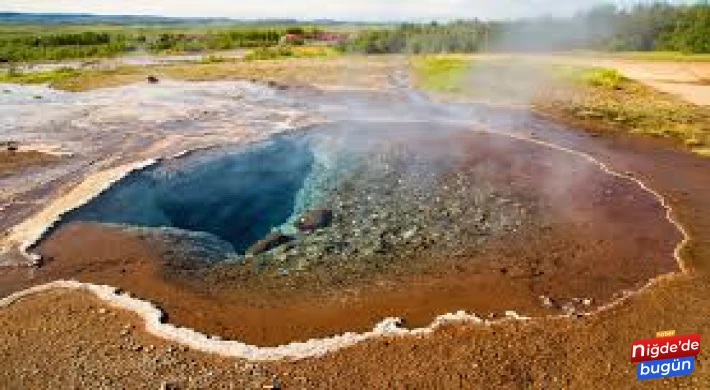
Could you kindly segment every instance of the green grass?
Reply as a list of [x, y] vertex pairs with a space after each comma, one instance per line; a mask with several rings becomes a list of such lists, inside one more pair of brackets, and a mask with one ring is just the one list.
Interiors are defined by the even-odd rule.
[[710, 54], [691, 54], [678, 52], [664, 51], [651, 51], [647, 52], [628, 52], [614, 53], [613, 56], [617, 57], [640, 60], [661, 61], [692, 62], [696, 61], [699, 62], [703, 62], [710, 61]]
[[297, 46], [291, 47], [295, 57], [300, 58], [315, 58], [332, 57], [337, 56], [342, 54], [342, 52], [336, 48], [332, 46], [312, 46], [307, 45], [303, 46]]
[[649, 87], [623, 77], [617, 71], [609, 69], [578, 69], [574, 78], [576, 87], [556, 97], [548, 96], [538, 99], [540, 106], [549, 110], [560, 111], [591, 124], [626, 131], [635, 134], [672, 139], [697, 154], [710, 157], [710, 112], [708, 108], [694, 105], [674, 96], [659, 92]]
[[95, 88], [117, 86], [139, 81], [144, 79], [151, 73], [148, 67], [130, 66], [125, 65], [110, 69], [83, 69], [61, 68], [53, 70], [36, 72], [27, 72], [25, 73], [15, 70], [4, 71], [0, 70], [0, 83], [31, 84], [45, 84], [57, 89], [71, 91], [83, 91]]
[[572, 56], [600, 58], [610, 58], [636, 60], [649, 61], [687, 62], [705, 62], [710, 61], [710, 53], [685, 53], [677, 51], [621, 51], [619, 52], [609, 51], [573, 50], [566, 53]]
[[206, 55], [201, 58], [200, 63], [205, 64], [219, 63], [227, 61], [225, 57], [213, 54], [209, 55]]
[[36, 72], [28, 72], [24, 73], [18, 70], [10, 69], [4, 72], [5, 73], [0, 72], [0, 82], [27, 84], [43, 84], [47, 83], [50, 84], [61, 80], [79, 75], [82, 72], [71, 68], [60, 68], [55, 70]]
[[[0, 25], [0, 60], [13, 63], [113, 57], [138, 52], [149, 52], [159, 54], [192, 53], [209, 53], [240, 48], [272, 47], [278, 45], [282, 36], [292, 29], [297, 28], [309, 33], [319, 30], [328, 31], [347, 31], [348, 26], [319, 26], [315, 24], [261, 24], [225, 23], [223, 24], [182, 24], [147, 26], [140, 25], [120, 26], [104, 24], [76, 26], [6, 26]], [[265, 52], [255, 52], [253, 58], [270, 59], [286, 57], [286, 53]]]
[[[71, 91], [84, 91], [117, 86], [140, 82], [145, 82], [147, 76], [154, 75], [162, 79], [175, 79], [192, 81], [249, 80], [272, 81], [285, 84], [304, 85], [340, 85], [346, 80], [354, 85], [364, 85], [375, 88], [387, 82], [394, 66], [391, 60], [385, 57], [341, 56], [334, 55], [325, 57], [309, 58], [289, 57], [281, 59], [257, 61], [248, 61], [240, 59], [232, 59], [212, 61], [144, 66], [126, 65], [111, 69], [84, 69], [77, 71], [76, 75], [55, 78], [50, 84], [53, 88]], [[22, 82], [22, 78], [12, 78], [9, 82]]]
[[463, 83], [467, 70], [472, 66], [472, 61], [466, 57], [449, 55], [441, 55], [439, 56], [428, 56], [414, 57], [412, 61], [412, 67], [415, 83], [418, 87], [428, 91], [452, 93], [459, 93], [464, 91]]
[[587, 68], [561, 65], [552, 67], [551, 70], [555, 76], [569, 82], [577, 83], [584, 86], [597, 87], [612, 89], [621, 89], [629, 80], [622, 75], [618, 70], [607, 68]]
[[335, 48], [326, 46], [276, 46], [274, 47], [266, 47], [254, 49], [250, 51], [245, 55], [244, 59], [248, 61], [261, 60], [272, 60], [290, 58], [307, 58], [330, 57], [341, 54]]
[[646, 136], [668, 138], [700, 155], [710, 157], [710, 109], [693, 105], [677, 97], [662, 93], [625, 77], [615, 69], [543, 64], [520, 58], [498, 58], [450, 56], [413, 57], [412, 68], [416, 86], [430, 92], [441, 93], [445, 96], [513, 105], [525, 104], [539, 111], [560, 119], [598, 130], [622, 131]]
[[275, 47], [267, 47], [259, 48], [249, 51], [243, 58], [248, 61], [261, 60], [271, 60], [292, 57], [294, 56], [293, 50], [289, 47], [281, 46]]
[[182, 33], [193, 34], [212, 33], [243, 30], [259, 30], [282, 29], [292, 27], [300, 27], [306, 29], [318, 28], [329, 31], [353, 33], [375, 26], [381, 26], [377, 24], [367, 25], [360, 24], [324, 25], [309, 23], [293, 23], [253, 24], [236, 22], [232, 23], [210, 23], [206, 24], [196, 23], [150, 24], [133, 24], [125, 25], [100, 23], [94, 24], [18, 25], [0, 25], [0, 38], [30, 36], [37, 36], [58, 34], [81, 33], [87, 31], [125, 34], [130, 35], [171, 33], [176, 34]]

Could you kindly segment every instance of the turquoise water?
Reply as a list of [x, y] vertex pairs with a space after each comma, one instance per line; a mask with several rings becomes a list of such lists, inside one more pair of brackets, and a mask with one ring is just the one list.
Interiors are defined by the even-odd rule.
[[176, 160], [166, 162], [132, 174], [86, 205], [68, 215], [65, 221], [87, 221], [113, 223], [144, 227], [170, 227], [191, 231], [209, 233], [232, 244], [235, 250], [241, 253], [250, 245], [289, 218], [293, 211], [297, 193], [301, 187], [313, 164], [314, 158], [306, 143], [296, 137], [274, 137], [273, 139], [236, 149], [195, 153]]
[[[358, 223], [367, 224], [368, 215], [382, 214], [387, 198], [405, 191], [408, 203], [427, 202], [427, 194], [432, 194], [439, 174], [457, 158], [457, 153], [448, 146], [443, 149], [435, 145], [457, 130], [439, 125], [433, 133], [430, 126], [421, 123], [399, 124], [352, 122], [341, 122], [276, 136], [266, 140], [242, 146], [195, 152], [131, 174], [86, 205], [68, 214], [62, 222], [85, 221], [118, 224], [128, 227], [160, 228], [163, 235], [174, 241], [186, 241], [175, 237], [195, 232], [190, 242], [205, 240], [205, 232], [211, 236], [209, 248], [225, 248], [214, 243], [215, 238], [230, 244], [236, 253], [242, 254], [250, 246], [276, 228], [286, 234], [297, 235], [293, 223], [303, 211], [316, 207], [342, 210], [342, 202], [360, 203], [359, 207], [349, 206], [348, 210], [358, 209], [357, 217], [351, 213], [350, 219], [364, 219]], [[345, 209], [338, 216], [347, 214]]]

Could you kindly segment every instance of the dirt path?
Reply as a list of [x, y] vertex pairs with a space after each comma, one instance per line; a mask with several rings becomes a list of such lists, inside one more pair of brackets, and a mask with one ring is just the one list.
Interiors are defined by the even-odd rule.
[[710, 105], [710, 62], [684, 62], [648, 61], [625, 59], [584, 57], [552, 57], [553, 61], [567, 64], [616, 68], [627, 77], [641, 82], [661, 91], [679, 96], [689, 102], [699, 105]]

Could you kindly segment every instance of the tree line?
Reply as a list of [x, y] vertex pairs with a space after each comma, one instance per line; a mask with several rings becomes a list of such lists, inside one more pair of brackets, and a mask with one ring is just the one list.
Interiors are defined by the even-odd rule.
[[[435, 53], [525, 50], [559, 50], [582, 49], [621, 51], [671, 50], [692, 53], [710, 53], [710, 3], [704, 1], [693, 5], [674, 5], [666, 3], [643, 4], [628, 8], [620, 8], [613, 5], [602, 5], [570, 17], [542, 17], [503, 22], [486, 22], [478, 20], [462, 20], [445, 23], [408, 23], [392, 26], [364, 29], [339, 46], [342, 51], [366, 53]], [[20, 35], [14, 34], [0, 34], [0, 62], [10, 62], [115, 56], [134, 51], [163, 52], [199, 52], [253, 47], [266, 48], [278, 45], [285, 34], [313, 35], [318, 29], [313, 26], [283, 26], [238, 27], [215, 30], [155, 31], [120, 29], [109, 32], [63, 32]]]
[[59, 60], [75, 58], [108, 57], [136, 51], [144, 51], [156, 53], [175, 52], [200, 52], [241, 48], [276, 46], [280, 41], [282, 36], [290, 31], [311, 32], [315, 29], [298, 27], [279, 27], [277, 28], [245, 28], [227, 29], [211, 32], [166, 32], [144, 33], [106, 32], [50, 33], [35, 35], [0, 37], [0, 62], [12, 62], [46, 60]]
[[705, 1], [694, 5], [674, 5], [666, 3], [640, 4], [630, 8], [620, 8], [613, 5], [602, 5], [570, 17], [539, 17], [506, 22], [485, 22], [478, 20], [461, 20], [443, 24], [436, 23], [424, 24], [403, 24], [393, 28], [364, 31], [343, 46], [343, 50], [368, 53], [433, 53], [517, 50], [566, 50], [583, 49], [613, 51], [637, 51], [668, 50], [692, 53], [710, 53], [710, 5]]

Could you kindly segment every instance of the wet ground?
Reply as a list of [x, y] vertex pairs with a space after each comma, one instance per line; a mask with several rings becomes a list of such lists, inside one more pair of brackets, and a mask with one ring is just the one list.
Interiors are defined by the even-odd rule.
[[[3, 270], [3, 293], [57, 278], [70, 278], [119, 286], [166, 309], [168, 320], [206, 332], [266, 346], [345, 332], [366, 330], [386, 316], [404, 317], [407, 325], [424, 326], [436, 315], [463, 309], [494, 317], [507, 310], [536, 315], [583, 311], [604, 303], [628, 289], [636, 289], [654, 276], [678, 269], [672, 252], [680, 237], [656, 198], [628, 179], [612, 176], [579, 156], [504, 135], [540, 138], [553, 133], [557, 142], [584, 142], [585, 137], [519, 111], [477, 106], [436, 104], [408, 91], [386, 94], [345, 91], [286, 90], [245, 83], [165, 83], [156, 86], [138, 85], [83, 94], [50, 93], [48, 98], [31, 99], [31, 88], [8, 93], [13, 116], [45, 109], [49, 115], [3, 126], [4, 132], [27, 142], [55, 143], [78, 154], [54, 170], [57, 182], [68, 183], [95, 169], [137, 159], [169, 156], [187, 148], [208, 147], [212, 149], [165, 162], [126, 179], [85, 208], [75, 211], [38, 249], [48, 261], [40, 270]], [[305, 167], [302, 176], [283, 175], [294, 188], [271, 199], [258, 198], [260, 191], [279, 193], [263, 186], [257, 191], [243, 184], [285, 164], [257, 154], [257, 170], [216, 169], [205, 161], [234, 166], [234, 158], [215, 158], [226, 143], [238, 144], [301, 127], [307, 121], [328, 121], [317, 129], [322, 154], [308, 148], [311, 160], [296, 159], [296, 167]], [[295, 233], [287, 227], [299, 214], [318, 205], [333, 212], [333, 223], [312, 233]], [[293, 240], [267, 252], [244, 257], [245, 248], [278, 226]], [[258, 199], [252, 218], [240, 211], [218, 215], [232, 199], [235, 203]], [[33, 210], [18, 204], [7, 217], [7, 226]], [[329, 159], [348, 169], [313, 169]], [[209, 233], [209, 240], [184, 233], [192, 230]], [[309, 128], [291, 137], [310, 137], [316, 130]], [[145, 229], [168, 225], [180, 230]], [[158, 204], [140, 204], [139, 200], [156, 199]], [[27, 185], [21, 175], [9, 179]], [[45, 135], [48, 126], [62, 130]], [[39, 193], [51, 199], [52, 188]], [[266, 210], [274, 218], [261, 218]], [[260, 142], [243, 148], [259, 148]]]
[[[241, 386], [258, 388], [271, 383], [271, 374], [277, 375], [284, 387], [331, 388], [389, 388], [407, 386], [418, 388], [642, 388], [708, 388], [708, 360], [700, 353], [693, 375], [641, 383], [635, 380], [635, 366], [628, 362], [628, 346], [635, 339], [652, 337], [659, 330], [674, 329], [680, 334], [709, 332], [710, 326], [707, 305], [710, 250], [710, 160], [704, 160], [657, 140], [623, 136], [589, 137], [586, 133], [536, 119], [522, 112], [479, 110], [473, 107], [466, 111], [472, 124], [532, 137], [588, 153], [616, 170], [639, 177], [665, 197], [692, 238], [681, 254], [690, 272], [666, 279], [612, 309], [591, 317], [502, 323], [492, 326], [452, 326], [425, 337], [398, 337], [377, 339], [323, 357], [267, 365], [268, 369], [236, 359], [222, 359], [169, 345], [145, 333], [142, 321], [132, 313], [113, 309], [90, 294], [61, 290], [36, 296], [2, 310], [0, 321], [4, 321], [1, 353], [8, 358], [0, 370], [0, 382], [9, 388], [98, 386], [150, 386], [154, 388], [174, 384], [180, 388]], [[118, 284], [123, 275], [140, 275], [154, 269], [154, 247], [147, 245], [138, 246], [133, 238], [86, 226], [67, 228], [63, 248], [81, 254], [84, 248], [72, 233], [83, 233], [83, 239], [102, 242], [90, 257], [76, 259], [69, 256], [51, 272], [20, 268], [0, 273], [3, 294], [31, 283], [40, 283], [61, 274], [98, 274], [105, 268], [114, 270], [102, 279]], [[222, 306], [213, 302], [207, 294], [176, 294], [175, 303], [184, 297], [186, 308], [201, 308], [193, 316], [199, 321], [219, 314]], [[422, 288], [410, 288], [422, 294], [402, 294], [397, 312], [410, 319], [405, 307], [437, 301]], [[495, 291], [480, 284], [475, 294], [467, 292], [465, 299], [486, 298], [491, 302], [513, 291], [500, 282]], [[295, 323], [304, 315], [314, 315], [314, 305], [292, 315], [275, 313], [266, 322]], [[368, 314], [351, 305], [340, 318], [357, 318]], [[2, 218], [40, 205], [17, 204], [10, 213], [2, 213]], [[154, 278], [145, 278], [154, 291], [169, 291]], [[460, 279], [462, 284], [452, 286], [447, 296], [463, 290], [466, 279]], [[638, 223], [627, 231], [646, 229], [646, 225]], [[38, 199], [35, 191], [21, 199]], [[552, 246], [542, 245], [542, 253], [550, 253]], [[618, 232], [614, 240], [625, 237], [627, 232]], [[333, 107], [343, 100], [333, 98]], [[257, 318], [264, 311], [251, 313]]]
[[[678, 268], [671, 254], [679, 238], [656, 199], [629, 180], [612, 177], [583, 159], [520, 140], [433, 125], [410, 125], [424, 130], [397, 133], [400, 147], [375, 159], [368, 153], [379, 149], [368, 146], [366, 172], [354, 164], [340, 180], [310, 193], [319, 195], [314, 204], [303, 203], [302, 210], [316, 204], [332, 207], [334, 223], [311, 233], [298, 233], [293, 240], [268, 252], [244, 258], [216, 235], [198, 236], [181, 231], [71, 222], [61, 227], [38, 248], [48, 261], [34, 276], [35, 280], [66, 278], [116, 285], [161, 305], [172, 321], [210, 333], [262, 345], [274, 345], [352, 331], [365, 331], [386, 316], [403, 316], [408, 326], [425, 326], [438, 314], [464, 309], [488, 316], [514, 309], [524, 314], [538, 315], [590, 310], [628, 289], [637, 289], [653, 276]], [[129, 179], [124, 193], [120, 184], [95, 202], [69, 216], [68, 220], [90, 219], [96, 207], [106, 206], [109, 214], [130, 221], [132, 208], [141, 219], [151, 214], [134, 202]], [[448, 149], [446, 164], [400, 164], [425, 159], [420, 154], [408, 155], [404, 146], [423, 148], [436, 156]], [[357, 124], [374, 132], [394, 125]], [[191, 199], [189, 190], [166, 192], [182, 199]], [[237, 229], [250, 220], [233, 221]], [[338, 128], [326, 133], [337, 138]], [[231, 179], [225, 175], [219, 183], [228, 183]], [[241, 172], [231, 180], [245, 178]], [[222, 193], [214, 195], [216, 205]], [[296, 216], [301, 208], [292, 206]]]
[[[81, 60], [54, 62], [42, 62], [15, 66], [14, 69], [26, 73], [51, 71], [63, 69], [100, 69], [104, 70], [113, 69], [123, 66], [130, 65], [143, 66], [198, 62], [210, 56], [215, 56], [221, 59], [230, 60], [243, 58], [246, 50], [231, 50], [214, 53], [183, 54], [175, 55], [157, 55], [146, 53], [139, 53], [111, 58], [99, 58], [91, 60]], [[9, 70], [11, 66], [3, 65], [0, 70]]]
[[[63, 92], [40, 86], [2, 85], [0, 96], [0, 140], [17, 142], [21, 148], [46, 150], [67, 155], [55, 163], [39, 169], [23, 169], [16, 174], [0, 176], [0, 203], [7, 212], [0, 214], [0, 229], [6, 230], [39, 210], [43, 204], [65, 193], [88, 175], [131, 162], [167, 157], [192, 149], [240, 143], [290, 129], [310, 120], [297, 100], [264, 85], [243, 82], [197, 83], [193, 84], [165, 81], [155, 86], [148, 83], [82, 93]], [[4, 258], [0, 253], [0, 264], [16, 260]]]

